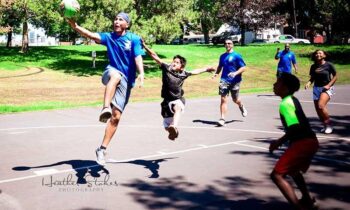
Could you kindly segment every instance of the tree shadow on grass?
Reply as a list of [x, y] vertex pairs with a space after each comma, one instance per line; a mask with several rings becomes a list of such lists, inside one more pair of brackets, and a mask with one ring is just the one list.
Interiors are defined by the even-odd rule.
[[33, 169], [44, 168], [50, 168], [55, 166], [64, 165], [71, 165], [72, 168], [76, 171], [77, 181], [78, 184], [87, 184], [86, 177], [88, 175], [89, 175], [96, 178], [101, 176], [101, 174], [105, 174], [108, 175], [109, 171], [102, 166], [98, 165], [97, 165], [96, 161], [90, 160], [66, 160], [68, 161], [63, 161], [51, 164], [36, 166], [21, 166], [13, 167], [12, 169], [16, 171], [24, 171]]
[[[79, 47], [72, 46], [71, 48], [51, 47], [31, 47], [29, 54], [22, 54], [18, 53], [19, 48], [10, 48], [0, 47], [0, 62], [5, 61], [9, 61], [18, 63], [33, 62], [40, 62], [41, 67], [45, 67], [57, 71], [61, 71], [68, 74], [79, 76], [88, 76], [101, 75], [105, 69], [109, 62], [108, 61], [107, 52], [105, 48], [100, 48], [96, 49], [92, 48], [86, 49]], [[150, 57], [145, 56], [145, 61], [151, 64], [149, 68], [145, 68], [145, 74], [153, 74], [156, 72], [160, 72], [159, 67]], [[96, 68], [92, 68], [92, 59], [91, 54], [92, 49], [97, 53], [96, 62]], [[166, 57], [162, 55], [158, 55], [161, 59]]]
[[[329, 55], [328, 59], [333, 63], [338, 64], [345, 65], [350, 64], [350, 49], [348, 48], [344, 48], [344, 46], [335, 46], [337, 47], [330, 48], [326, 51]], [[311, 56], [313, 52], [309, 53], [302, 53], [298, 55], [301, 57], [306, 57], [311, 59]]]

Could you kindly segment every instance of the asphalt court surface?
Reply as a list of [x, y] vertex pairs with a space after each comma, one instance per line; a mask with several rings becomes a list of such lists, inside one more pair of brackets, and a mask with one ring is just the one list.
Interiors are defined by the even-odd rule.
[[[226, 127], [217, 127], [216, 122], [219, 117], [219, 97], [187, 100], [185, 112], [180, 120], [179, 137], [174, 143], [167, 139], [167, 134], [162, 127], [159, 102], [141, 103], [130, 103], [122, 117], [119, 128], [108, 149], [108, 163], [106, 167], [96, 166], [94, 150], [100, 145], [104, 131], [105, 125], [98, 122], [99, 107], [0, 115], [0, 142], [1, 150], [0, 191], [0, 209], [91, 209], [247, 209], [289, 210], [289, 206], [282, 195], [269, 178], [269, 174], [283, 149], [271, 155], [267, 150], [269, 143], [283, 134], [278, 112], [279, 98], [270, 93], [241, 95], [242, 100], [248, 110], [248, 116], [243, 119], [237, 106], [230, 102]], [[318, 201], [320, 208], [329, 210], [350, 209], [350, 149], [350, 86], [336, 86], [336, 94], [328, 106], [334, 125], [334, 133], [330, 135], [317, 133], [321, 147], [305, 177], [311, 192]], [[310, 91], [303, 90], [296, 93], [314, 130], [320, 130], [321, 126], [314, 109]]]

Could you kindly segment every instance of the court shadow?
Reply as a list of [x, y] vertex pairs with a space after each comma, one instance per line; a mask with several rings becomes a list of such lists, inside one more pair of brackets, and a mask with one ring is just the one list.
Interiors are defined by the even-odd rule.
[[21, 166], [13, 167], [12, 169], [16, 171], [24, 171], [33, 169], [44, 168], [48, 168], [61, 165], [69, 165], [76, 171], [76, 175], [78, 179], [77, 182], [79, 184], [86, 184], [87, 182], [85, 176], [89, 175], [96, 178], [99, 177], [103, 174], [109, 174], [109, 171], [102, 166], [98, 165], [96, 161], [90, 160], [70, 160], [66, 161], [63, 161], [51, 164], [38, 166]]
[[158, 172], [160, 167], [159, 163], [168, 161], [170, 159], [176, 159], [174, 158], [162, 158], [164, 159], [148, 160], [136, 160], [124, 162], [116, 162], [113, 164], [118, 164], [123, 163], [139, 165], [144, 166], [144, 168], [149, 169], [152, 174], [148, 177], [151, 178], [159, 178], [159, 172]]
[[[137, 179], [127, 184], [123, 184], [123, 186], [128, 187], [132, 190], [129, 194], [134, 200], [148, 209], [200, 210], [204, 209], [209, 210], [248, 210], [252, 209], [257, 210], [290, 210], [288, 203], [284, 201], [282, 196], [280, 197], [258, 195], [251, 192], [248, 188], [263, 184], [259, 181], [248, 179], [244, 177], [238, 176], [223, 177], [219, 180], [215, 180], [214, 183], [204, 185], [191, 182], [186, 178], [182, 176], [174, 176], [176, 177], [161, 178], [154, 182], [145, 182], [147, 181]], [[236, 200], [235, 197], [241, 197]]]
[[[198, 119], [196, 120], [191, 121], [194, 123], [200, 123], [210, 125], [215, 125], [215, 127], [223, 127], [217, 124], [219, 123], [217, 121], [213, 121], [203, 120]], [[226, 121], [225, 124], [229, 124], [235, 122], [244, 122], [241, 120], [229, 120], [231, 121]]]

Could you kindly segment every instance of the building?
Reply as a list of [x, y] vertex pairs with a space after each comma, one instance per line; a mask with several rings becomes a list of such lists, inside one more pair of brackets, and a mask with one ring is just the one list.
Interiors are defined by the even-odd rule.
[[[28, 24], [28, 32], [29, 46], [55, 46], [59, 45], [59, 39], [54, 37], [47, 36], [45, 30], [42, 28], [37, 28], [34, 26], [30, 24]], [[22, 34], [18, 34], [14, 33], [12, 35], [12, 46], [21, 46], [22, 44]], [[5, 35], [0, 35], [0, 43], [6, 45], [7, 41], [7, 34]]]

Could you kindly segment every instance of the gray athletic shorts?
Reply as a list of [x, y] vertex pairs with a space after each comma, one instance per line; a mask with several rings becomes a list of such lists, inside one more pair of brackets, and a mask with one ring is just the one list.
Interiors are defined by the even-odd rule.
[[219, 88], [219, 95], [223, 96], [227, 96], [231, 91], [231, 96], [233, 100], [237, 99], [239, 95], [240, 86], [240, 82], [236, 83], [228, 83], [224, 81], [220, 81]]
[[115, 68], [109, 65], [108, 65], [102, 76], [102, 83], [106, 86], [110, 79], [110, 71], [117, 71], [121, 76], [121, 80], [116, 89], [115, 95], [114, 95], [112, 99], [111, 104], [115, 107], [122, 113], [129, 100], [130, 95], [132, 86], [130, 85], [132, 84], [128, 84], [126, 77], [119, 71]]

